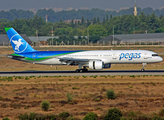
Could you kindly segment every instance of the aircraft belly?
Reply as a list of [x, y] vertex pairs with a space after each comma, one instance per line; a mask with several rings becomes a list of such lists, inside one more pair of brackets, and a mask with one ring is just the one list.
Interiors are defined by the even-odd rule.
[[38, 61], [34, 63], [39, 64], [52, 65], [58, 65], [63, 64], [58, 60], [60, 59], [52, 58], [50, 59], [45, 60], [41, 61]]

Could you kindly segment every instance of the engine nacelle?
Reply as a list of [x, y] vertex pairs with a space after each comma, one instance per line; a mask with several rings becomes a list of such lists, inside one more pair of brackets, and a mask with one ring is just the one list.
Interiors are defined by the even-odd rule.
[[103, 65], [104, 66], [102, 61], [90, 61], [89, 64], [89, 69], [92, 69], [99, 70], [103, 69]]
[[89, 69], [102, 70], [100, 69], [106, 68], [110, 68], [111, 67], [111, 63], [105, 64], [101, 61], [90, 61], [89, 64]]
[[107, 63], [109, 64], [104, 64], [104, 67], [102, 68], [110, 68], [111, 67], [111, 63]]

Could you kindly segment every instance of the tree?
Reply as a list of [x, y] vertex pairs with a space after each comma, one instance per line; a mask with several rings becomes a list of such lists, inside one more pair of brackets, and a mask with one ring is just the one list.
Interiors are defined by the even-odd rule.
[[106, 21], [104, 16], [103, 19], [103, 23], [107, 22]]
[[163, 17], [163, 15], [160, 15], [159, 19], [162, 19]]
[[113, 17], [111, 13], [110, 15], [110, 19], [114, 18]]
[[97, 22], [100, 22], [100, 18], [98, 16], [97, 18]]
[[156, 29], [155, 33], [156, 32], [157, 33], [164, 33], [164, 28], [163, 27]]
[[83, 17], [82, 15], [81, 22], [83, 26], [85, 23], [84, 15]]
[[60, 22], [64, 22], [63, 21], [60, 17]]
[[74, 20], [72, 18], [71, 23], [71, 27], [74, 28]]
[[89, 35], [93, 35], [102, 36], [106, 36], [107, 35], [107, 31], [106, 28], [105, 28], [101, 25], [91, 25], [88, 27], [89, 31]]
[[139, 21], [141, 22], [145, 22], [146, 20], [146, 13], [145, 15], [142, 11], [141, 14], [139, 16]]
[[148, 25], [147, 27], [146, 22], [142, 22], [139, 27], [141, 29], [139, 30], [146, 31], [148, 29]]
[[106, 16], [106, 21], [108, 21], [108, 13]]
[[96, 22], [96, 17], [94, 17], [93, 22], [93, 24], [96, 24], [97, 20]]
[[91, 23], [87, 17], [87, 28]]

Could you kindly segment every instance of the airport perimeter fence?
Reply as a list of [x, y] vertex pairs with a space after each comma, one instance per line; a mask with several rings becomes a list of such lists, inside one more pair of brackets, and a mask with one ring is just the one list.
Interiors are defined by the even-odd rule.
[[[56, 42], [52, 44], [51, 41], [49, 45], [47, 42], [47, 41], [31, 42], [31, 44], [29, 45], [34, 46], [51, 46], [49, 47], [54, 46], [126, 46], [130, 45], [133, 46], [137, 45], [135, 46], [142, 45], [164, 45], [164, 39], [162, 42], [161, 40], [147, 41], [132, 40], [130, 41], [100, 41], [102, 42], [97, 41], [97, 43], [93, 43], [91, 42], [93, 41], [89, 42], [89, 45], [86, 41], [85, 43], [83, 42], [75, 42], [74, 40], [73, 44], [70, 44], [69, 40], [67, 43], [62, 42], [64, 41], [60, 42], [54, 41]], [[8, 42], [2, 42], [1, 44], [0, 42], [0, 46], [10, 46], [12, 45]]]
[[83, 42], [75, 42], [74, 40], [73, 44], [70, 44], [69, 40], [67, 43], [62, 42], [64, 41], [60, 42], [54, 41], [56, 42], [52, 44], [51, 41], [49, 45], [47, 42], [43, 41], [41, 41], [37, 44], [36, 42], [32, 42], [32, 45], [35, 46], [70, 46], [68, 45], [73, 46], [120, 46], [135, 45], [164, 45], [164, 40], [160, 41], [162, 40], [158, 41], [160, 40], [148, 41], [141, 41], [135, 40], [137, 41], [132, 40], [134, 41], [100, 41], [102, 42], [98, 41], [95, 43], [91, 42], [93, 41], [89, 42], [89, 45], [86, 41], [85, 43]]

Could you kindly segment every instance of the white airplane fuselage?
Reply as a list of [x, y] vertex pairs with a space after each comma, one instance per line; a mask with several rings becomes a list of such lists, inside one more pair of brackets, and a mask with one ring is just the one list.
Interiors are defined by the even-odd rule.
[[[155, 56], [158, 54], [156, 53], [151, 51], [143, 50], [95, 50], [93, 51], [83, 51], [75, 53], [64, 55], [56, 57], [42, 61], [33, 61], [33, 63], [40, 64], [54, 65], [67, 64], [63, 62], [61, 62], [59, 58], [65, 58], [78, 59], [82, 59], [95, 60], [99, 60], [103, 61], [104, 64], [109, 64], [107, 63], [116, 64], [132, 64], [149, 63], [157, 63], [162, 61], [163, 59], [159, 56]], [[37, 56], [38, 54], [36, 53], [35, 55]]]

